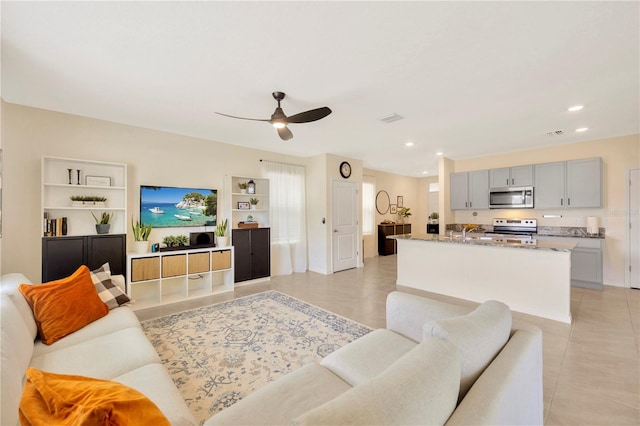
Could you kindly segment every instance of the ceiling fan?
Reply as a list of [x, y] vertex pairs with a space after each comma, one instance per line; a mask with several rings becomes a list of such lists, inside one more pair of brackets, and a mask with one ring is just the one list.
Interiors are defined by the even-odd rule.
[[278, 134], [282, 140], [289, 140], [294, 136], [287, 126], [289, 124], [298, 124], [311, 122], [319, 120], [327, 116], [332, 112], [327, 106], [306, 111], [287, 117], [284, 113], [280, 105], [280, 103], [286, 96], [284, 92], [273, 92], [272, 95], [277, 102], [277, 107], [272, 115], [270, 119], [257, 119], [234, 116], [217, 112], [216, 114], [232, 118], [256, 121], [262, 121], [271, 123], [277, 130]]

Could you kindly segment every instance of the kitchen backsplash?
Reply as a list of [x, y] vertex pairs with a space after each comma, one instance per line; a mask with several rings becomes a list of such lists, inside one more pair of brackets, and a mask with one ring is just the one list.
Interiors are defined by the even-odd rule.
[[[551, 226], [538, 226], [537, 235], [568, 237], [593, 238], [605, 238], [605, 228], [599, 228], [599, 234], [589, 234], [586, 227]], [[446, 224], [446, 231], [462, 232], [463, 228], [468, 224]], [[483, 224], [472, 224], [480, 227], [479, 232], [493, 232], [493, 225]]]

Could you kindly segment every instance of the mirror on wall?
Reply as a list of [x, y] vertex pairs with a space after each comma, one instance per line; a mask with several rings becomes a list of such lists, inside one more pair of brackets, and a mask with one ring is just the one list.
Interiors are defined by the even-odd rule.
[[378, 213], [382, 215], [388, 213], [390, 206], [390, 198], [387, 192], [383, 190], [379, 190], [376, 196], [376, 209]]

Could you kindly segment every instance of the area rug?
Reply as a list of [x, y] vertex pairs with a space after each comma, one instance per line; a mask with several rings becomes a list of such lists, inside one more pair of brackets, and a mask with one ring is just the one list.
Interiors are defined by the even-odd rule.
[[338, 348], [370, 332], [370, 328], [310, 304], [276, 291], [267, 291], [261, 293], [151, 320], [142, 322], [143, 329], [155, 348], [193, 414], [200, 423], [268, 383], [304, 365], [321, 359]]

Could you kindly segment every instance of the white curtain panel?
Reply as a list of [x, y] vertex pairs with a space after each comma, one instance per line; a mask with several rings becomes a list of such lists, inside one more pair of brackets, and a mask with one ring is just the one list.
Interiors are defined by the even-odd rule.
[[303, 166], [273, 162], [264, 160], [262, 164], [264, 177], [270, 179], [270, 214], [272, 253], [271, 264], [273, 276], [286, 275], [296, 272], [307, 272], [307, 258], [305, 194], [305, 170]]

